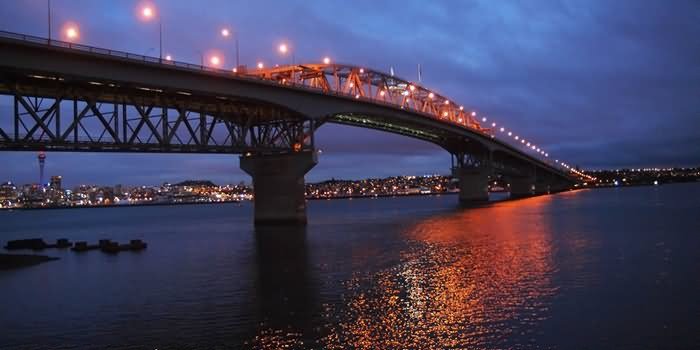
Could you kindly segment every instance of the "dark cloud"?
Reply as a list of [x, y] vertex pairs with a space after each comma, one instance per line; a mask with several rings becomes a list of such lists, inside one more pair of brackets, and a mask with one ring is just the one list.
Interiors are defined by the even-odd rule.
[[[586, 168], [646, 165], [700, 165], [700, 39], [700, 2], [695, 0], [653, 1], [621, 0], [496, 2], [492, 1], [284, 1], [211, 1], [161, 1], [166, 51], [180, 60], [199, 62], [199, 51], [217, 47], [225, 51], [231, 64], [232, 44], [215, 37], [221, 25], [230, 24], [240, 37], [242, 61], [252, 64], [258, 60], [283, 63], [284, 59], [276, 56], [274, 45], [284, 40], [292, 43], [298, 60], [315, 60], [328, 54], [337, 61], [350, 62], [387, 71], [393, 66], [399, 75], [415, 80], [417, 63], [423, 64], [424, 84], [514, 130], [559, 158]], [[323, 127], [317, 142], [325, 151], [321, 162], [310, 174], [310, 178], [375, 176], [380, 174], [441, 172], [449, 166], [449, 157], [433, 145], [397, 136], [345, 127]], [[87, 182], [142, 182], [198, 177], [230, 181], [248, 178], [236, 168], [236, 157], [105, 155], [70, 154], [54, 157], [64, 162], [57, 168]], [[54, 2], [55, 31], [63, 21], [73, 20], [80, 23], [86, 44], [156, 55], [157, 27], [133, 20], [138, 1], [58, 0]], [[0, 29], [45, 36], [45, 0], [0, 2]], [[35, 167], [33, 156], [3, 153], [0, 160], [14, 166], [0, 170], [0, 176], [30, 182], [34, 173], [21, 170]], [[96, 165], [93, 171], [83, 163], [88, 159]], [[105, 166], [119, 162], [119, 167]]]

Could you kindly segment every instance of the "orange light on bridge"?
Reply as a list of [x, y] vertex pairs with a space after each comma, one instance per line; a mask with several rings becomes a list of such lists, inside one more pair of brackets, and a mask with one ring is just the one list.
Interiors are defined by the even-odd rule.
[[76, 39], [78, 36], [78, 29], [74, 27], [68, 27], [70, 28], [66, 29], [66, 36], [70, 39]]
[[415, 86], [413, 85], [409, 85], [409, 89], [410, 91], [414, 91], [415, 90]]
[[172, 56], [170, 55], [166, 55], [165, 59], [168, 61], [172, 61]]
[[459, 108], [460, 111], [463, 111], [464, 109], [463, 105], [462, 107], [461, 105]]
[[285, 54], [288, 52], [288, 45], [283, 43], [279, 45], [278, 49], [280, 53]]
[[219, 66], [221, 63], [221, 58], [218, 56], [215, 55], [211, 57], [209, 61], [210, 61], [211, 65], [215, 66]]
[[257, 68], [259, 69], [263, 69], [264, 67], [264, 66], [263, 62], [258, 62], [257, 64]]
[[428, 95], [429, 98], [432, 99], [434, 98], [434, 95], [431, 91]]
[[326, 64], [330, 64], [331, 61], [329, 57], [324, 57], [323, 59], [323, 63]]
[[66, 23], [63, 27], [63, 35], [65, 40], [67, 41], [74, 42], [78, 40], [80, 36], [80, 33], [79, 28], [76, 23], [70, 22]]
[[142, 10], [141, 12], [142, 16], [146, 19], [149, 19], [155, 16], [155, 12], [153, 8], [149, 6], [145, 6]]
[[380, 91], [380, 96], [383, 96], [381, 97], [385, 96], [385, 91], [383, 90]]

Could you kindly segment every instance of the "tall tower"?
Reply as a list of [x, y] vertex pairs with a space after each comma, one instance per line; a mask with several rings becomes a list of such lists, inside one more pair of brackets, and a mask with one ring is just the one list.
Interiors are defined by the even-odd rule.
[[44, 186], [44, 168], [46, 156], [45, 152], [41, 151], [40, 151], [38, 155], [39, 166], [40, 168], [39, 179], [39, 183], [42, 189]]

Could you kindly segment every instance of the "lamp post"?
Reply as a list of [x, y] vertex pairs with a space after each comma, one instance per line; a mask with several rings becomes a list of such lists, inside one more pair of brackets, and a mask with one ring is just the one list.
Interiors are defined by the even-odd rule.
[[163, 57], [162, 32], [163, 34], [162, 25], [162, 19], [160, 15], [156, 15], [156, 11], [153, 6], [149, 5], [142, 6], [141, 13], [142, 18], [146, 21], [149, 21], [154, 18], [158, 18], [159, 32], [159, 62], [163, 63], [162, 62]]
[[51, 0], [47, 0], [47, 10], [48, 38], [48, 44], [51, 45], [52, 34], [51, 29], [52, 29], [51, 20]]
[[240, 67], [239, 46], [239, 41], [237, 33], [236, 33], [231, 30], [227, 28], [222, 28], [220, 32], [221, 36], [224, 38], [228, 38], [232, 36], [233, 36], [235, 47], [236, 68]]
[[294, 51], [291, 47], [291, 46], [286, 43], [281, 43], [278, 47], [278, 52], [284, 56], [286, 56], [288, 53], [291, 54], [291, 60], [292, 72], [291, 79], [292, 83], [296, 83], [296, 69], [294, 68], [295, 62], [295, 55]]

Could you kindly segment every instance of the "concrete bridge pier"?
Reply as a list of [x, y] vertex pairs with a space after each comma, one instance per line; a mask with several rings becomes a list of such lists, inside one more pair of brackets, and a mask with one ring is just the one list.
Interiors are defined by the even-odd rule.
[[550, 191], [551, 193], [555, 193], [567, 191], [571, 189], [571, 184], [563, 181], [555, 181], [550, 187]]
[[510, 190], [510, 198], [522, 198], [531, 196], [535, 194], [536, 188], [536, 181], [534, 176], [524, 176], [520, 177], [513, 177], [509, 178]]
[[240, 168], [251, 176], [253, 181], [254, 201], [254, 220], [256, 225], [265, 224], [306, 224], [307, 220], [306, 213], [305, 186], [304, 175], [317, 164], [317, 155], [315, 151], [305, 151], [296, 153], [264, 155], [240, 156]]
[[551, 186], [549, 182], [536, 182], [534, 188], [535, 195], [541, 195], [550, 194], [551, 192]]
[[491, 168], [482, 166], [480, 167], [456, 167], [452, 169], [452, 173], [453, 177], [457, 178], [459, 182], [459, 200], [460, 204], [467, 205], [483, 202], [487, 202], [489, 200], [488, 189], [489, 176], [491, 173]]

